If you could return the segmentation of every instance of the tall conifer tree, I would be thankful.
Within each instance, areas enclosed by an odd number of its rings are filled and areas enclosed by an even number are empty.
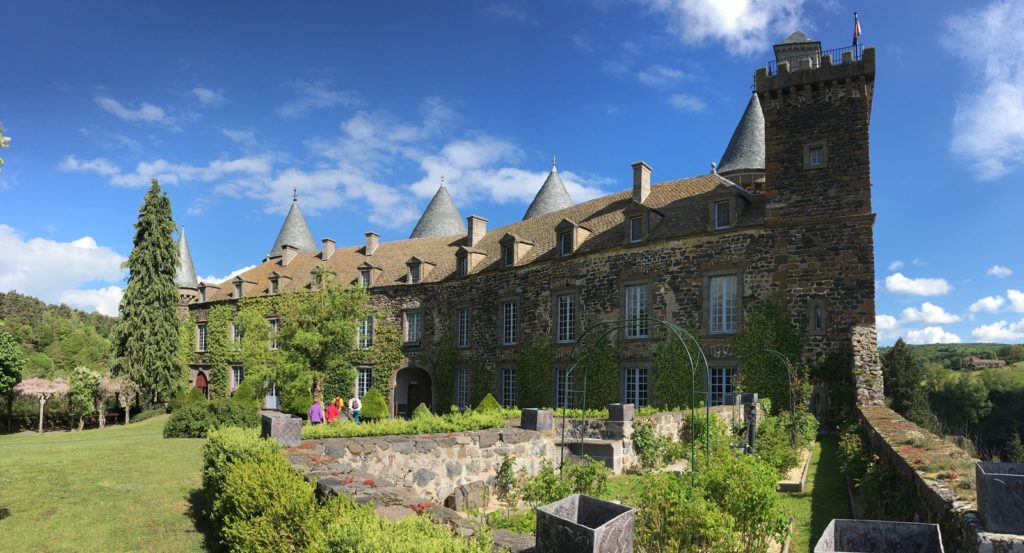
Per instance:
[[[129,274],[126,288],[120,304],[120,318],[114,332],[115,362],[114,373],[129,378],[141,387],[145,398],[168,397],[182,383],[183,369],[177,359],[178,335],[178,290],[174,281],[178,257],[178,252],[171,234],[176,228],[173,221],[170,201],[155,179],[140,208],[133,248],[126,264]]]
[[[927,395],[923,386],[924,376],[922,367],[911,354],[904,341],[901,337],[887,353],[882,356],[885,395],[891,398],[891,408],[911,421],[923,426],[930,426],[934,418],[930,410]]]

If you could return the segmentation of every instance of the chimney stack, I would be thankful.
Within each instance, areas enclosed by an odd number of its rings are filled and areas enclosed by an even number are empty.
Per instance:
[[[330,238],[322,238],[322,249],[321,260],[328,260],[332,256],[335,251],[336,247],[336,243],[334,239]]]
[[[298,248],[284,243],[281,247],[282,251],[281,264],[282,268],[288,266],[293,259],[297,256],[299,252]]]
[[[471,215],[467,217],[468,226],[467,241],[467,247],[475,247],[483,238],[486,234],[487,230],[487,219],[476,215]]]
[[[379,245],[380,236],[376,233],[372,231],[365,233],[365,243],[364,254],[371,257]]]
[[[642,160],[632,164],[633,172],[633,200],[642,204],[646,199],[650,193],[651,184],[650,179],[652,168]]]

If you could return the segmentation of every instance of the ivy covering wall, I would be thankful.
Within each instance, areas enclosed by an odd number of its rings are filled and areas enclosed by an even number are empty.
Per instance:
[[[586,374],[586,408],[601,408],[620,401],[619,354],[619,349],[616,343],[605,337],[582,348],[575,373],[575,380],[577,384],[577,389],[582,390],[584,385],[584,374]],[[546,381],[549,385],[552,380],[550,376]],[[583,398],[577,397],[575,401],[580,402]]]
[[[455,392],[455,368],[460,359],[459,353],[455,346],[454,335],[449,329],[443,333],[435,365],[433,384],[438,404],[433,408],[438,412],[445,412],[450,405],[454,404]]]
[[[550,407],[552,403],[552,387],[553,380],[552,373],[554,358],[553,346],[547,342],[535,341],[524,343],[517,351],[517,402],[519,407]]]
[[[701,404],[706,396],[706,373],[703,363],[694,347],[690,347],[690,355],[694,356],[692,366],[686,349],[674,335],[668,335],[661,340],[654,357],[654,371],[652,377],[653,404],[660,407],[687,408]]]
[[[402,364],[405,357],[402,349],[403,337],[397,323],[389,322],[380,322],[375,330],[374,342],[370,350],[367,362],[374,362],[371,387],[376,389],[381,393],[388,405],[393,403],[391,384],[392,375]]]

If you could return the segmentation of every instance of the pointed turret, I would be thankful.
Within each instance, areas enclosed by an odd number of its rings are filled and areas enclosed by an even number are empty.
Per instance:
[[[458,211],[456,206],[445,185],[442,176],[442,184],[426,208],[409,238],[416,238],[457,235],[466,233],[465,223]]]
[[[557,172],[557,161],[553,158],[551,171],[524,215],[523,220],[529,219],[566,208],[571,207],[573,202]]]
[[[765,121],[758,97],[755,93],[751,97],[745,110],[717,167],[717,172],[723,176],[728,177],[735,174],[749,174],[758,173],[763,175],[765,168]]]
[[[297,200],[297,194],[293,192],[293,202],[286,217],[269,256],[273,257],[282,255],[282,246],[287,245],[295,247],[301,252],[315,253],[319,251],[308,225],[299,207]]]
[[[179,234],[178,245],[179,259],[175,275],[175,283],[179,289],[198,290],[199,284],[193,261],[187,241],[184,227],[181,227]]]

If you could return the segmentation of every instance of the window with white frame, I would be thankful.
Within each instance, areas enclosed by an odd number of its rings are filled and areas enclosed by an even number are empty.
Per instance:
[[[734,274],[709,277],[709,332],[713,334],[733,333],[737,332],[737,293],[738,277]]]
[[[571,376],[568,369],[558,369],[556,372],[556,391],[555,398],[556,408],[573,408],[573,390],[571,384]]]
[[[633,339],[638,338],[646,338],[649,334],[649,327],[647,318],[649,310],[649,287],[647,284],[625,285],[625,306],[627,326],[625,328],[625,337]]]
[[[815,166],[823,165],[825,161],[824,158],[824,146],[811,146],[808,150],[808,161],[810,165]]]
[[[514,266],[515,262],[515,244],[513,243],[502,245],[502,263],[504,267],[510,267]]]
[[[715,228],[718,229],[728,228],[731,224],[731,201],[719,201],[714,204],[715,214]]]
[[[517,300],[510,300],[502,303],[502,343],[505,345],[513,345],[517,343],[518,311],[518,304]]]
[[[371,269],[362,269],[359,271],[360,277],[360,285],[365,288],[370,286],[371,280]]]
[[[372,368],[368,367],[358,367],[356,396],[361,398],[368,392],[372,385]]]
[[[358,344],[360,348],[365,349],[372,347],[373,343],[373,316],[367,316],[360,324],[358,334]]]
[[[570,343],[576,341],[576,296],[573,294],[561,294],[556,296],[556,341],[559,343]]]
[[[629,243],[637,243],[641,241],[643,237],[643,216],[634,216],[629,218],[628,222],[629,226]]]
[[[405,329],[406,333],[405,338],[405,343],[416,344],[420,343],[422,329],[421,322],[422,320],[420,311],[410,311],[405,313]]]
[[[200,323],[196,325],[196,352],[206,352],[206,337],[207,325],[204,323]]]
[[[244,379],[244,370],[242,365],[235,364],[231,366],[231,389],[232,391],[236,390]]]
[[[516,405],[516,370],[513,368],[502,368],[502,375],[501,402],[503,407],[512,407]]]
[[[243,336],[242,328],[238,325],[235,322],[230,323],[231,335],[232,342],[239,344],[241,343]]]
[[[460,410],[466,410],[469,406],[469,373],[467,368],[456,368],[455,396],[455,403]]]
[[[558,237],[559,251],[559,256],[568,256],[572,254],[573,250],[573,233],[570,229],[559,233]]]
[[[415,284],[420,282],[420,264],[417,263],[409,265],[409,276],[411,284]]]
[[[649,398],[648,385],[649,381],[648,374],[648,368],[626,368],[624,372],[624,403],[630,403],[638,407],[649,405]]]
[[[457,259],[457,276],[462,277],[468,275],[468,256],[458,256]]]
[[[470,343],[470,313],[469,308],[458,308],[456,315],[456,347],[468,347]]]
[[[738,371],[736,367],[713,367],[710,369],[711,381],[711,406],[720,405],[724,403],[726,396],[734,393],[734,381]]]
[[[269,320],[271,333],[270,338],[270,349],[275,350],[279,349],[280,345],[279,339],[280,325],[280,319],[274,318]]]

